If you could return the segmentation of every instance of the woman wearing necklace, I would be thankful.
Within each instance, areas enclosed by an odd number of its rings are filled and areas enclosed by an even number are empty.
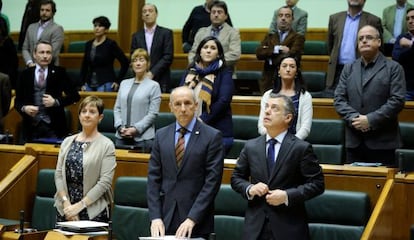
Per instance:
[[[111,24],[108,18],[104,16],[100,16],[93,20],[95,38],[87,42],[85,46],[84,56],[81,68],[80,77],[81,85],[82,85],[81,89],[87,91],[93,91],[110,92],[118,90],[119,84],[126,74],[128,69],[128,59],[115,41],[110,39],[106,36]],[[117,59],[121,66],[118,76],[115,75],[114,67],[113,67],[115,59]]]
[[[68,137],[61,144],[55,175],[55,183],[57,191],[55,198],[55,206],[58,212],[57,217],[57,221],[66,221],[89,220],[104,222],[109,221],[110,211],[110,205],[112,201],[112,181],[116,166],[115,149],[113,142],[108,138],[98,132],[98,124],[103,118],[104,105],[102,100],[95,96],[88,96],[80,103],[78,113],[79,117],[79,121],[82,126],[82,132]]]
[[[146,49],[138,48],[131,54],[131,66],[134,73],[135,77],[123,80],[121,83],[114,107],[114,126],[117,130],[116,135],[117,139],[115,144],[117,148],[133,149],[145,152],[149,152],[155,135],[155,128],[154,123],[159,111],[161,100],[161,89],[158,83],[148,77],[148,72],[150,68],[150,59]]]
[[[221,131],[223,136],[223,144],[226,155],[232,147],[234,139],[233,136],[233,129],[231,103],[234,89],[234,85],[232,77],[232,71],[226,66],[225,61],[223,47],[217,38],[209,36],[202,40],[197,48],[193,63],[189,67],[188,71],[184,76],[181,85],[186,85],[193,89],[198,97],[198,109],[195,115],[205,123]]]

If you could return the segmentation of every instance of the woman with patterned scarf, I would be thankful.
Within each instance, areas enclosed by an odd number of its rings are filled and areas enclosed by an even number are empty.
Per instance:
[[[233,129],[231,104],[234,88],[234,83],[232,77],[232,71],[226,67],[223,48],[219,40],[212,36],[208,36],[201,41],[198,47],[194,58],[194,62],[190,64],[188,71],[184,76],[180,85],[186,85],[194,90],[197,97],[198,95],[198,109],[195,115],[205,123],[221,131],[223,135],[223,144],[227,154],[233,143]]]

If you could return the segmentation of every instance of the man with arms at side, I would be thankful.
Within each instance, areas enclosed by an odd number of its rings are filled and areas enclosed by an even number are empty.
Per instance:
[[[211,5],[210,14],[211,25],[207,27],[200,28],[195,36],[194,43],[188,55],[188,60],[190,65],[194,60],[199,43],[208,36],[213,36],[217,38],[220,42],[223,47],[225,59],[227,66],[234,70],[235,66],[237,62],[240,58],[241,52],[241,43],[240,34],[238,30],[230,26],[226,21],[229,15],[227,6],[224,1],[220,1],[214,0]]]
[[[156,237],[167,235],[174,235],[178,238],[188,237],[202,237],[206,239],[214,230],[214,200],[220,186],[223,172],[223,160],[224,154],[221,133],[217,130],[199,121],[194,115],[197,108],[197,101],[194,92],[186,86],[175,88],[171,93],[169,106],[176,118],[176,122],[157,131],[149,162],[148,173],[148,185],[147,192],[149,215],[151,222],[151,236]]]
[[[56,12],[56,3],[52,0],[42,0],[40,3],[40,21],[35,23],[30,24],[27,30],[25,38],[22,49],[22,53],[25,63],[27,67],[31,67],[35,66],[35,62],[32,54],[34,51],[35,46],[38,41],[47,41],[51,43],[53,49],[52,56],[53,56],[52,63],[55,65],[59,65],[59,61],[58,57],[63,44],[64,38],[64,32],[63,27],[59,25],[54,22],[53,18]]]
[[[306,35],[307,28],[308,14],[306,11],[297,7],[297,2],[300,0],[286,0],[286,5],[292,9],[293,13],[293,20],[291,26],[292,30],[304,36]],[[277,21],[278,17],[279,9],[277,9],[274,13],[271,24],[270,23],[269,32],[270,34],[274,33],[278,33]]]
[[[135,49],[142,48],[148,52],[150,56],[151,67],[148,73],[148,78],[157,81],[160,85],[161,89],[163,93],[169,92],[171,83],[170,74],[170,69],[173,59],[173,34],[171,29],[159,26],[156,22],[158,14],[157,7],[153,4],[146,3],[142,9],[142,19],[144,23],[144,29],[137,32],[132,36],[131,51],[131,56]]]
[[[407,28],[405,23],[406,11],[410,8],[414,7],[414,6],[406,1],[408,0],[396,0],[396,3],[392,5],[387,7],[383,10],[382,21],[384,33],[383,34],[383,38],[384,44],[391,44],[391,47],[395,42],[397,37],[401,34],[407,32]]]
[[[182,34],[183,52],[187,53],[190,51],[193,44],[195,35],[200,28],[209,26],[211,24],[210,15],[210,11],[211,3],[215,0],[205,0],[205,4],[194,7],[189,16],[182,30]],[[232,27],[230,16],[229,15],[226,21]]]
[[[259,87],[262,94],[268,90],[273,88],[274,84],[273,82],[277,71],[277,67],[282,57],[287,54],[294,56],[300,61],[301,56],[303,52],[305,39],[303,35],[297,33],[292,30],[291,26],[293,19],[293,13],[291,8],[287,6],[284,6],[278,9],[278,15],[277,19],[278,25],[278,29],[277,33],[267,35],[256,50],[256,55],[257,59],[265,61],[262,73],[262,77],[259,81]]]
[[[263,124],[267,130],[267,134],[248,141],[241,152],[231,178],[231,187],[249,201],[245,216],[243,239],[247,240],[256,239],[310,239],[305,205],[305,201],[323,193],[324,189],[324,177],[318,161],[309,143],[299,139],[292,134],[288,133],[288,129],[294,116],[294,107],[290,98],[284,95],[271,93],[267,102]]]
[[[346,158],[346,163],[361,162],[379,162],[386,165],[394,165],[394,149],[401,147],[401,139],[398,120],[398,114],[404,108],[405,84],[405,80],[403,68],[396,62],[386,58],[380,51],[381,41],[381,36],[378,30],[373,26],[368,25],[361,28],[358,33],[358,49],[361,57],[352,63],[345,66],[340,77],[339,83],[335,91],[334,101],[334,105],[337,112],[345,121],[345,136]]]
[[[66,122],[64,107],[77,102],[80,98],[74,83],[71,81],[64,68],[51,64],[53,51],[51,43],[44,41],[40,41],[35,45],[33,54],[36,66],[25,69],[18,80],[16,88],[15,108],[21,115],[23,119],[23,142],[30,142],[35,139],[44,138],[64,138],[69,132]]]
[[[406,23],[408,30],[408,32],[401,34],[397,39],[395,43],[392,55],[393,60],[397,61],[401,64],[403,68],[405,73],[406,87],[406,100],[410,100],[410,101],[414,100],[414,39],[414,8],[407,9],[406,18]]]
[[[359,56],[357,50],[357,32],[362,26],[371,25],[377,28],[382,36],[382,27],[380,18],[363,10],[366,0],[347,0],[349,10],[340,12],[330,15],[329,19],[328,34],[328,54],[330,55],[330,59],[328,63],[327,82],[327,97],[333,97],[333,93],[338,83],[340,75],[345,64],[352,63]]]

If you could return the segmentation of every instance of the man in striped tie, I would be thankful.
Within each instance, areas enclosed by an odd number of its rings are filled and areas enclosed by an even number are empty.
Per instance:
[[[174,235],[178,238],[190,237],[207,239],[210,233],[214,232],[214,200],[220,186],[223,172],[223,163],[224,153],[221,132],[199,121],[194,115],[197,108],[197,102],[193,90],[184,85],[171,91],[169,107],[176,118],[176,122],[157,131],[154,142],[149,162],[147,195],[152,237],[162,237],[166,235]]]

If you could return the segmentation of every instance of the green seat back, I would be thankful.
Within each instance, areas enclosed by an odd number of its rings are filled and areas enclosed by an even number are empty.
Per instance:
[[[307,88],[307,92],[308,90],[312,96],[313,97],[323,97],[323,93],[326,87],[326,72],[318,71],[303,71],[302,74],[305,84]]]
[[[327,46],[327,45],[325,41],[315,40],[306,40],[304,44],[304,55],[328,55]]]
[[[235,87],[235,94],[238,95],[261,95],[259,89],[258,80],[262,78],[262,73],[261,71],[249,70],[238,70],[234,73],[236,73],[236,79],[234,79]]]
[[[172,69],[170,73],[171,83],[171,89],[175,88],[179,86],[184,74],[185,74],[186,70],[180,69]]]
[[[320,163],[337,164],[342,164],[344,161],[344,128],[344,121],[337,119],[313,119],[310,133],[306,139],[313,146]]]
[[[399,169],[403,172],[414,172],[414,149],[396,149],[396,162],[398,165]]]
[[[73,41],[69,43],[68,48],[68,53],[84,53],[86,41]]]
[[[113,231],[116,239],[122,240],[139,239],[137,237],[150,236],[150,223],[147,205],[146,191],[147,187],[147,179],[143,177],[118,177],[115,184],[114,203],[114,208],[112,213]]]
[[[244,219],[245,211],[247,207],[247,201],[240,194],[233,191],[229,184],[222,184],[218,193],[215,199],[215,226],[216,240],[242,239],[242,235],[244,224]]]
[[[238,115],[232,115],[233,125],[233,130],[234,142],[232,147],[229,152],[226,156],[226,158],[236,158],[239,156],[240,152],[244,146],[245,142],[250,139],[252,139],[259,136],[258,131],[257,125],[258,121],[258,116]]]
[[[256,52],[257,47],[260,45],[260,41],[241,41],[241,53],[244,54],[255,54]]]
[[[370,202],[368,194],[363,192],[331,190],[326,190],[323,194],[305,202],[306,211],[307,211],[311,235],[311,239],[360,239],[364,228],[368,221],[370,216]]]
[[[115,143],[116,138],[115,136],[116,130],[114,126],[114,118],[113,109],[104,109],[103,113],[104,115],[104,117],[98,126],[98,131],[105,136],[109,138]]]
[[[54,206],[54,197],[56,190],[54,178],[55,170],[53,169],[41,169],[38,174],[37,181],[36,195],[34,201],[32,216],[32,227],[40,231],[54,229],[56,222],[56,216],[57,212]]]
[[[408,122],[400,122],[399,124],[402,140],[403,144],[402,148],[407,149],[414,149],[414,123]]]
[[[155,128],[156,130],[166,126],[170,124],[175,122],[175,116],[170,112],[159,112],[159,113],[156,119],[155,120]]]

